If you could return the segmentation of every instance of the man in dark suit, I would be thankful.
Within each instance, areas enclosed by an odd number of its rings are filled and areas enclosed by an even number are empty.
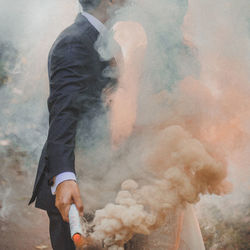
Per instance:
[[[68,221],[68,214],[71,203],[75,204],[81,216],[83,215],[83,204],[78,186],[76,182],[74,156],[76,134],[77,128],[81,119],[87,116],[94,117],[102,108],[102,94],[103,90],[112,80],[104,76],[103,71],[109,64],[109,62],[101,61],[94,45],[98,37],[105,29],[104,23],[112,12],[106,10],[110,7],[120,6],[123,0],[79,0],[83,9],[78,15],[74,23],[63,31],[55,41],[50,51],[48,61],[48,67],[50,86],[50,95],[48,99],[49,119],[49,128],[47,140],[43,148],[38,167],[33,193],[30,204],[36,200],[36,207],[46,210],[50,220],[50,232],[52,247],[57,250],[70,250],[75,248],[70,236]]]

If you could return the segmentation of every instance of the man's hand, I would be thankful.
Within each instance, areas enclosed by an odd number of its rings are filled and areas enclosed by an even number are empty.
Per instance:
[[[76,182],[72,180],[68,180],[61,183],[57,186],[56,193],[56,199],[55,206],[57,207],[61,214],[64,221],[69,222],[69,220],[68,215],[71,204],[75,204],[79,212],[80,216],[83,216],[83,203],[80,194],[79,188]]]

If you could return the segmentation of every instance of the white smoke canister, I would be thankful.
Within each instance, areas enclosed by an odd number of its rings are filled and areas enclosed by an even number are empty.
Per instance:
[[[76,204],[72,204],[69,211],[69,222],[70,228],[71,238],[76,234],[84,235],[83,232],[81,224],[81,220],[79,214],[79,213],[75,205]]]

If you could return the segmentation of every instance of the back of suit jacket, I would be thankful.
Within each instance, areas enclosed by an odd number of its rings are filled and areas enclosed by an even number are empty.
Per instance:
[[[76,19],[75,23],[63,31],[56,40],[50,51],[48,61],[48,69],[50,85],[50,95],[48,99],[49,119],[49,128],[47,140],[42,151],[39,164],[32,197],[29,203],[31,203],[37,198],[36,206],[40,208],[48,210],[54,207],[54,198],[51,194],[48,182],[55,176],[63,172],[75,172],[75,153],[74,155],[77,128],[81,120],[85,131],[91,131],[91,124],[90,120],[93,119],[98,112],[102,112],[102,102],[101,97],[103,89],[113,80],[102,75],[104,70],[110,63],[101,60],[97,52],[94,47],[94,45],[99,35],[98,31],[91,25],[85,17],[79,14]]]

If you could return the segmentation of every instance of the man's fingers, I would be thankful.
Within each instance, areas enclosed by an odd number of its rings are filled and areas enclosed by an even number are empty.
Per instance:
[[[71,204],[60,203],[55,206],[58,208],[58,209],[62,217],[65,222],[69,222],[69,219],[68,215],[70,207]]]
[[[68,214],[70,207],[71,203],[70,202],[70,198],[66,197],[57,197],[56,202],[56,204],[55,204],[59,211],[62,217],[65,222],[69,222]]]
[[[74,201],[75,206],[76,204],[76,208],[77,208],[80,215],[81,216],[83,216],[84,212],[83,202],[82,201],[80,195],[76,194],[78,195],[76,195],[73,197]]]
[[[75,181],[69,180],[70,181],[65,181],[58,185],[56,192],[56,206],[60,212],[64,221],[69,222],[69,218],[68,215],[70,208],[71,204],[75,204],[79,212],[80,216],[83,216],[83,204],[80,196],[80,192],[78,186]]]
[[[63,212],[61,213],[63,213],[63,217],[64,221],[69,222],[69,218],[68,214],[69,216],[70,205],[69,204],[67,205],[63,208]]]

